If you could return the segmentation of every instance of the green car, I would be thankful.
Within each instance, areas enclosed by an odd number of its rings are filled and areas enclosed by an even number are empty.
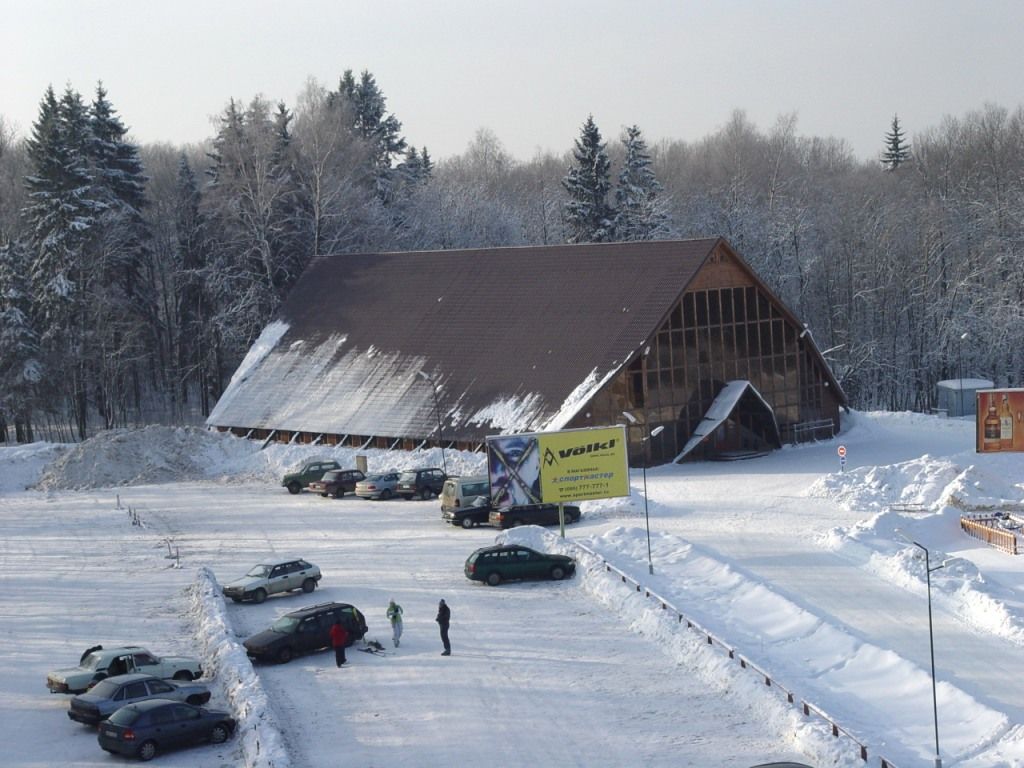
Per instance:
[[[503,581],[525,579],[538,579],[549,578],[555,580],[570,578],[575,572],[576,563],[572,558],[564,555],[542,553],[521,545],[497,545],[476,550],[467,560],[464,567],[465,574],[470,580],[483,581],[492,586],[496,586]]]
[[[297,470],[286,474],[282,480],[282,486],[287,488],[290,493],[297,494],[312,482],[321,480],[323,476],[327,471],[340,469],[338,462],[333,460],[312,460],[306,462]]]

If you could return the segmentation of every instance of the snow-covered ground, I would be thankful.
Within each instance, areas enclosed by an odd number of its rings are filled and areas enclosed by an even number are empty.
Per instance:
[[[465,531],[441,524],[437,502],[375,502],[290,495],[277,484],[283,471],[310,456],[332,456],[348,467],[363,452],[374,470],[440,464],[440,452],[409,453],[257,444],[200,430],[157,428],[105,434],[78,446],[35,445],[0,449],[0,585],[3,641],[0,728],[5,766],[106,765],[117,761],[98,749],[93,731],[68,721],[66,698],[45,692],[46,670],[72,663],[88,645],[138,642],[156,652],[201,654],[216,691],[214,702],[240,717],[240,736],[223,745],[162,755],[161,764],[184,766],[329,766],[544,765],[744,766],[789,758],[817,766],[855,766],[886,761],[899,768],[933,763],[935,746],[924,557],[914,540],[929,548],[932,586],[939,736],[944,766],[1024,766],[1024,715],[1019,680],[1024,679],[1024,562],[961,533],[958,517],[965,511],[1020,508],[1024,499],[1024,456],[975,454],[973,423],[912,414],[854,414],[836,441],[792,448],[752,461],[660,467],[647,471],[653,574],[649,574],[640,473],[634,474],[632,498],[583,503],[584,517],[563,539],[543,528]],[[349,668],[336,670],[329,652],[253,669],[239,643],[281,614],[315,601],[344,600],[366,612],[372,636],[391,646],[383,610],[392,597],[407,611],[404,644],[384,657],[351,651]],[[464,579],[464,557],[498,537],[575,555],[581,567],[570,582],[507,584],[493,590]],[[274,597],[259,605],[224,604],[216,587],[264,558],[295,553],[319,564],[325,575],[317,595]],[[442,658],[433,615],[442,596],[452,607],[453,656]],[[450,472],[480,472],[482,456],[447,451]],[[844,472],[835,453],[839,443],[849,449]],[[905,503],[922,511],[893,511]]]

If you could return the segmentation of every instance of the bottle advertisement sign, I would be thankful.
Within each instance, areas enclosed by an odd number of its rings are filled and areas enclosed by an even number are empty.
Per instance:
[[[574,502],[597,499],[629,496],[628,465],[625,426],[619,425],[612,427],[586,428],[543,433],[531,433],[487,438],[488,468],[493,504],[499,508],[529,504]]]
[[[976,417],[977,453],[1012,452],[1024,452],[1024,388],[977,390],[977,412]]]

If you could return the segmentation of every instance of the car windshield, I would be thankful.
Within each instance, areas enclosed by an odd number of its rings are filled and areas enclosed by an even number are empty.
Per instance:
[[[388,480],[389,476],[385,474],[374,474],[376,475],[371,475],[366,479],[371,482],[379,482]]]
[[[274,622],[271,627],[272,631],[283,634],[289,634],[294,633],[295,629],[299,623],[298,619],[287,616],[283,616]]]
[[[399,476],[399,481],[404,482],[415,481],[417,474],[415,471],[404,471]]]
[[[261,564],[254,567],[245,575],[249,577],[264,577],[268,575],[270,571],[270,565]]]
[[[341,476],[341,471],[337,470],[333,470],[325,473],[322,479],[324,481],[331,481],[336,480]]]
[[[120,685],[109,680],[102,680],[90,689],[89,693],[101,698],[106,699],[112,698],[120,688]]]
[[[84,669],[89,670],[93,670],[97,669],[103,656],[98,652],[92,652],[81,662],[80,666]]]

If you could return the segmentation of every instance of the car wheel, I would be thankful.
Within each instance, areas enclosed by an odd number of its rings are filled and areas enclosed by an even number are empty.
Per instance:
[[[223,723],[219,723],[213,727],[213,728],[210,732],[209,739],[212,744],[219,744],[225,742],[229,735],[229,730]]]
[[[293,655],[291,648],[286,646],[279,650],[277,654],[277,658],[278,662],[283,664],[288,662],[292,659]]]
[[[561,580],[565,578],[565,572],[562,567],[558,566],[554,566],[550,571],[550,575],[553,580]]]
[[[188,696],[185,702],[194,706],[201,706],[204,702],[204,696],[197,694],[193,694],[195,695]]]
[[[252,597],[253,601],[258,604],[264,602],[267,597],[267,593],[265,589],[260,588],[255,590]]]
[[[432,494],[431,490],[428,488],[423,488],[420,493],[420,498],[423,500],[428,500],[431,498]]]
[[[137,754],[138,758],[142,761],[148,761],[154,758],[157,753],[157,744],[152,740],[147,740],[140,745]]]
[[[192,673],[187,670],[180,670],[175,672],[172,679],[179,681],[190,681],[194,679]]]
[[[389,500],[393,494],[391,490],[386,489],[381,492],[380,497],[381,500]]]
[[[461,526],[465,529],[471,529],[474,525],[472,520],[469,516],[462,518],[461,522]]]
[[[305,593],[312,593],[316,586],[316,582],[313,578],[308,578],[302,582],[302,591]]]
[[[334,492],[334,497],[335,499],[339,499],[343,497],[345,492],[344,489],[340,488]]]
[[[501,583],[502,579],[501,575],[496,572],[492,572],[488,574],[486,581],[488,585],[493,586],[497,586]]]
[[[301,485],[297,482],[293,481],[287,485],[287,488],[290,493],[294,495],[300,493],[301,489]]]

